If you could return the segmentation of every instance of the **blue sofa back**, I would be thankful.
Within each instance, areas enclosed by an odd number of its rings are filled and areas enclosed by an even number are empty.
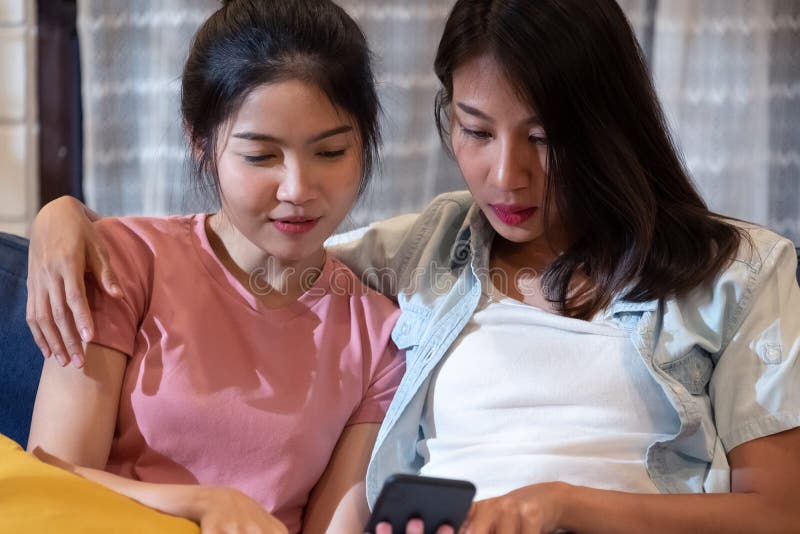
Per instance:
[[[43,362],[43,358],[30,333],[25,318],[27,292],[26,283],[28,244],[27,240],[16,236],[0,233],[0,432],[18,442],[21,446],[26,447],[30,421]]]

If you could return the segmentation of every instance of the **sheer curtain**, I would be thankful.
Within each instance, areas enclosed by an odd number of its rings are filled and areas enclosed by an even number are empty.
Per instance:
[[[645,49],[678,144],[702,193],[714,210],[770,226],[800,244],[800,0],[620,0]],[[178,77],[194,30],[220,3],[214,0],[79,0],[79,26],[83,63],[85,155],[85,192],[88,204],[105,214],[161,214],[203,209],[186,173],[186,152],[178,112]],[[457,168],[442,151],[433,124],[433,97],[437,85],[431,68],[436,45],[453,0],[343,0],[339,3],[361,23],[375,52],[380,91],[385,112],[383,166],[346,226],[351,227],[399,213],[418,210],[436,193],[463,187]]]
[[[381,172],[374,176],[370,187],[344,227],[350,228],[398,214],[417,211],[438,193],[465,188],[458,169],[442,149],[434,124],[433,104],[438,82],[433,72],[435,51],[453,0],[401,0],[385,1],[363,0],[344,0],[339,2],[361,25],[375,54],[379,92],[384,112],[382,124],[385,139]]]
[[[196,208],[185,166],[187,153],[179,115],[179,77],[193,35],[197,28],[220,3],[213,0],[79,0],[78,26],[81,49],[84,126],[84,196],[89,206],[107,215],[133,214],[154,215],[187,211]]]
[[[720,212],[766,225],[800,243],[800,74],[800,3],[795,0],[670,0],[659,2],[656,12],[652,64],[657,87],[688,166],[697,184],[712,208]]]

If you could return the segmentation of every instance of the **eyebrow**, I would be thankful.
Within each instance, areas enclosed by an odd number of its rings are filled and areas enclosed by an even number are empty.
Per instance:
[[[478,109],[468,105],[461,102],[457,102],[456,106],[466,113],[490,122],[495,122],[490,116],[483,112]],[[523,122],[526,124],[532,124],[539,125],[541,124],[539,119],[537,115],[533,115]]]
[[[268,134],[252,132],[240,132],[231,135],[236,138],[254,141],[270,142],[278,144],[285,144],[283,140],[277,137]],[[352,131],[353,127],[348,125],[344,125],[328,130],[324,131],[312,137],[305,142],[309,145],[333,136]]]

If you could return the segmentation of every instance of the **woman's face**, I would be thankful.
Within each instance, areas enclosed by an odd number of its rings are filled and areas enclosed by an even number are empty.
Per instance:
[[[451,113],[451,135],[453,151],[463,175],[475,201],[499,235],[513,243],[540,243],[544,238],[544,202],[547,166],[547,147],[546,134],[537,117],[536,112],[520,96],[491,56],[483,55],[466,62],[454,71]]]
[[[283,261],[301,261],[319,252],[325,239],[331,235],[347,215],[356,198],[361,176],[361,142],[353,123],[345,113],[337,109],[317,87],[297,80],[287,80],[258,87],[249,94],[238,111],[221,131],[223,142],[218,155],[218,172],[224,215],[244,237],[267,254]]]

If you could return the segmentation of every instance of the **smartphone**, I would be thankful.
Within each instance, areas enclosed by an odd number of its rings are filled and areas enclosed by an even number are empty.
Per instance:
[[[391,523],[393,534],[404,534],[407,521],[416,518],[422,519],[425,525],[425,534],[434,534],[441,525],[451,525],[457,533],[466,517],[476,492],[475,486],[468,481],[400,474],[396,474],[387,478],[375,504],[365,529],[365,533],[373,534],[378,523],[385,522]]]

